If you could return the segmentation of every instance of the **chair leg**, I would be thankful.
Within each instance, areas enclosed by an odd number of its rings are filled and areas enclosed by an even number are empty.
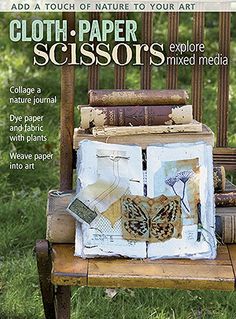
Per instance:
[[[55,297],[56,318],[57,319],[69,319],[70,317],[70,300],[71,296],[70,287],[68,286],[57,286]]]
[[[51,257],[49,249],[49,244],[47,240],[38,240],[36,243],[36,254],[40,285],[45,315],[45,319],[56,319],[54,301],[54,287],[51,282],[51,270],[52,268]]]

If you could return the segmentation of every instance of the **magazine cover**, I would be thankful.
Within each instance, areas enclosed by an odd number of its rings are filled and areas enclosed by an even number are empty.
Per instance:
[[[133,318],[217,318],[235,318],[236,305],[231,301],[235,287],[236,243],[236,28],[236,1],[115,1],[53,1],[18,0],[0,2],[0,54],[1,148],[0,262],[0,319]]]

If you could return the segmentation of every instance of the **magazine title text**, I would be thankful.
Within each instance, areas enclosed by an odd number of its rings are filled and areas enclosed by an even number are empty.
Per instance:
[[[66,20],[35,20],[30,22],[26,20],[19,20],[15,19],[10,22],[10,39],[14,42],[35,42],[34,49],[34,65],[44,66],[51,62],[56,65],[60,66],[65,64],[72,65],[82,65],[89,66],[94,64],[105,66],[113,62],[118,65],[123,66],[127,65],[131,63],[138,66],[143,65],[142,58],[143,52],[149,52],[150,57],[149,61],[150,65],[160,66],[165,62],[164,45],[156,42],[149,45],[144,43],[140,44],[137,43],[137,22],[134,20],[104,20],[100,21],[96,20],[91,21],[87,20],[79,20],[75,30],[69,30],[68,24]],[[121,58],[119,54],[120,50],[125,50],[125,55]],[[115,43],[113,46],[109,43]]]

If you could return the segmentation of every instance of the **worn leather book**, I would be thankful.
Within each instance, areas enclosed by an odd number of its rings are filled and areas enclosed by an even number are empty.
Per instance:
[[[224,166],[214,166],[213,170],[214,188],[216,193],[224,192],[225,191],[226,183],[226,179],[225,170]]]
[[[216,212],[216,233],[220,239],[223,243],[236,243],[236,207],[217,207]]]
[[[155,136],[158,134],[164,134],[169,133],[174,134],[181,133],[179,134],[190,133],[201,133],[203,129],[202,123],[197,122],[194,119],[192,123],[186,124],[166,125],[138,126],[114,126],[94,127],[88,130],[92,132],[94,137],[102,137],[104,136],[109,137],[113,137],[136,136],[154,135]]]
[[[136,144],[142,147],[142,149],[147,149],[148,145],[160,143],[160,144],[169,143],[176,143],[180,141],[183,143],[195,143],[201,141],[203,141],[213,146],[214,144],[214,134],[210,128],[203,124],[201,132],[182,132],[176,131],[173,133],[163,134],[163,131],[155,134],[148,133],[137,135],[137,132],[130,132],[129,135],[117,135],[109,136],[109,143],[128,145],[132,144]],[[79,143],[85,139],[93,141],[107,142],[108,135],[97,135],[89,134],[86,130],[79,128],[75,128],[73,138],[73,146],[75,150],[79,148]],[[154,126],[144,126],[147,128],[151,128]],[[168,125],[162,125],[164,126],[168,128]],[[137,126],[133,128],[138,128]]]
[[[231,206],[227,205],[227,202],[225,202],[225,207],[221,206],[222,207],[216,207],[216,233],[219,237],[222,242],[225,243],[236,243],[236,204],[235,206]],[[236,193],[236,186],[227,180],[226,179],[225,188],[225,189],[228,193],[229,194]],[[214,194],[218,196],[217,197],[222,194]],[[220,202],[216,203],[218,205],[219,203]],[[223,194],[225,197],[224,192]]]
[[[215,194],[215,203],[217,207],[235,207],[236,205],[236,191],[229,192],[219,193]]]
[[[126,106],[112,105],[114,106],[93,106],[83,105],[79,107],[81,114],[81,128],[86,129],[94,127],[113,126],[145,126],[164,125],[187,124],[191,123],[193,120],[192,109],[192,105],[154,105],[156,106],[148,105]]]
[[[90,90],[88,93],[88,98],[90,106],[99,106],[122,105],[181,105],[187,104],[188,98],[189,98],[187,92],[184,90],[124,90],[120,90]]]

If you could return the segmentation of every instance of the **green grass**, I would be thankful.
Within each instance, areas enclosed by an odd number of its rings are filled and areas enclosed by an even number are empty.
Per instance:
[[[108,318],[121,319],[125,318],[134,319],[139,318],[160,319],[181,318],[185,319],[189,318],[234,318],[233,311],[236,310],[229,307],[233,300],[234,294],[197,292],[186,291],[147,289],[120,289],[116,297],[112,300],[108,300],[104,293],[104,289],[92,288],[81,288],[74,292],[73,298],[76,305],[72,318]],[[224,298],[224,302],[222,304],[222,298]]]
[[[44,238],[45,230],[45,214],[46,192],[40,192],[38,188],[26,193],[20,192],[13,194],[10,200],[5,199],[0,207],[0,276],[0,319],[44,319],[35,258],[33,250],[36,239]],[[184,291],[161,289],[119,289],[117,295],[112,299],[108,298],[103,288],[93,288],[81,287],[72,289],[72,319],[104,319],[108,318],[115,319],[136,319],[140,318],[157,319],[234,319],[236,311],[235,293],[227,292]]]

